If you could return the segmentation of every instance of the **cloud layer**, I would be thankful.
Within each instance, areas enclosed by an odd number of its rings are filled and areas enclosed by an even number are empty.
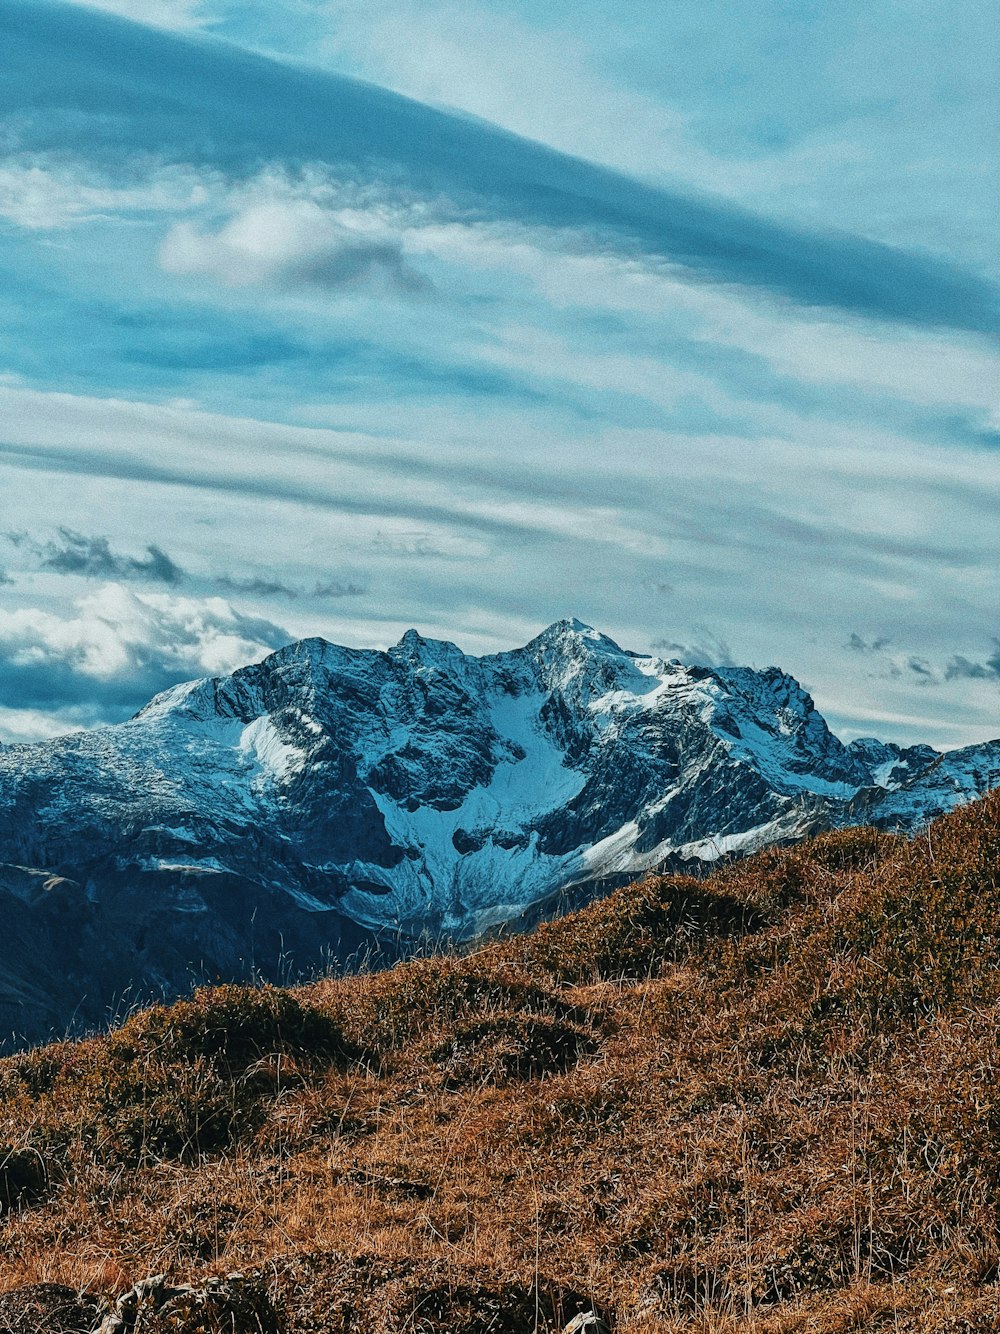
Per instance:
[[[996,332],[1000,321],[1000,294],[994,285],[949,263],[840,234],[798,231],[724,203],[657,188],[464,117],[456,116],[357,81],[281,63],[225,46],[198,43],[108,16],[41,0],[7,0],[5,80],[0,90],[0,113],[12,126],[16,146],[25,154],[70,151],[120,163],[124,154],[165,157],[244,175],[275,159],[293,167],[324,162],[348,178],[370,177],[374,165],[381,179],[422,198],[432,197],[445,216],[486,217],[572,231],[577,245],[610,246],[666,260],[714,281],[751,284],[804,303],[925,325]],[[132,92],[137,70],[142,70],[145,102],[137,108]]]

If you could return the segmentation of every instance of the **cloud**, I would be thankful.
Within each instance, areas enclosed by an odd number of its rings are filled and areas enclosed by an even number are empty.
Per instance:
[[[303,198],[254,203],[240,211],[215,232],[199,230],[189,222],[177,223],[160,248],[159,261],[165,271],[178,275],[208,277],[233,288],[264,284],[288,290],[303,287],[332,291],[379,281],[399,294],[427,293],[432,285],[405,259],[400,239],[383,231],[346,227],[315,201]]]
[[[934,660],[919,654],[902,652],[893,654],[885,651],[893,641],[888,637],[879,637],[866,642],[857,632],[851,634],[844,647],[853,652],[879,658],[882,665],[882,675],[897,680],[906,678],[921,686],[940,685],[946,683],[976,681],[1000,681],[1000,638],[993,639],[994,651],[981,661],[962,654],[954,654],[947,661]]]
[[[183,39],[94,12],[30,0],[7,0],[5,7],[5,76],[0,91],[0,115],[7,118],[21,153],[74,153],[89,161],[121,164],[158,156],[246,179],[276,160],[292,170],[323,162],[345,181],[389,191],[447,219],[489,219],[548,228],[570,249],[642,255],[674,264],[705,280],[766,290],[797,302],[923,326],[943,326],[982,332],[997,328],[1000,293],[981,276],[925,254],[912,254],[842,233],[801,230],[683,190],[663,190],[510,134],[481,121],[432,108],[370,85],[192,38]],[[361,273],[400,276],[388,252],[334,253],[313,272],[334,284]],[[190,230],[174,237],[166,261],[232,274],[212,235]],[[277,273],[296,283],[294,263]]]
[[[0,744],[25,744],[48,739],[74,731],[90,728],[101,723],[101,717],[85,706],[63,708],[58,711],[12,708],[0,704]]]
[[[0,216],[26,229],[48,231],[119,215],[179,213],[205,203],[211,181],[204,172],[197,173],[184,166],[148,165],[132,179],[119,181],[78,161],[68,163],[62,154],[15,154],[0,160]]]
[[[238,592],[261,598],[280,597],[292,600],[297,599],[301,594],[301,590],[279,581],[256,577],[236,578],[226,575],[218,577],[215,581],[216,586],[228,592]]]
[[[937,683],[938,678],[933,666],[926,660],[911,655],[906,661],[906,668],[923,684]]]
[[[6,710],[39,711],[109,721],[121,720],[143,705],[152,695],[182,680],[224,673],[261,658],[294,637],[272,622],[242,615],[221,598],[196,599],[167,594],[137,593],[120,584],[111,583],[76,602],[71,613],[63,616],[34,607],[0,611],[0,674],[4,683],[2,704]]]
[[[1000,680],[1000,639],[994,639],[994,652],[982,662],[974,661],[959,655],[952,657],[945,669],[945,679],[949,681],[959,679],[986,680]]]
[[[42,569],[56,573],[109,580],[146,580],[175,586],[184,580],[185,572],[163,550],[154,544],[147,545],[143,559],[125,556],[112,550],[108,538],[99,536],[88,537],[65,528],[59,528],[59,541],[49,541],[42,545],[33,545]]]
[[[992,264],[992,177],[980,169],[989,152],[995,84],[992,14],[986,0],[961,0],[961,22],[930,17],[922,0],[871,0],[861,20],[844,4],[790,6],[775,0],[749,6],[737,0],[690,6],[645,0],[630,6],[591,0],[545,7],[480,0],[327,0],[320,12],[329,18],[326,46],[339,67],[436,105],[457,107],[556,147],[648,177],[686,178],[734,197],[882,236],[933,240],[946,255],[963,246]]]
[[[681,642],[663,638],[653,641],[651,647],[656,651],[663,654],[669,654],[686,665],[703,666],[712,668],[735,665],[735,660],[729,645],[725,640],[704,627],[695,627],[695,639],[689,642]]]
[[[349,581],[330,580],[328,581],[318,581],[313,588],[312,596],[319,599],[334,599],[349,598],[363,595],[369,590],[363,585]]]
[[[845,646],[854,652],[866,654],[876,654],[881,652],[892,642],[889,638],[880,636],[866,642],[858,633],[852,632]]]
[[[456,538],[447,539],[440,534],[417,530],[410,531],[398,528],[385,531],[378,529],[371,540],[372,549],[378,553],[408,559],[437,559],[464,558],[468,553],[465,544]]]
[[[264,599],[274,597],[292,600],[307,597],[321,600],[347,598],[363,595],[368,589],[359,583],[335,580],[317,581],[311,590],[274,579],[258,577],[243,577],[221,576],[215,580],[216,586],[226,591],[237,592]]]
[[[78,4],[140,23],[175,31],[197,30],[210,22],[209,18],[204,12],[204,0],[66,0],[71,4]]]
[[[533,139],[540,139],[560,149],[648,176],[675,170],[687,153],[682,133],[685,117],[658,99],[597,73],[588,58],[586,23],[559,28],[518,17],[508,7],[461,0],[334,0],[329,4],[330,34],[324,45],[343,61],[344,54],[359,64],[364,77],[391,86],[395,91],[437,106],[456,107]]]

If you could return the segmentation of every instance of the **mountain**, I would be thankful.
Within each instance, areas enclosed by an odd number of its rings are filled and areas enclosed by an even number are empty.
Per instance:
[[[908,831],[1000,784],[1000,740],[948,753],[865,740],[841,744],[795,679],[775,668],[699,667],[632,653],[578,620],[560,621],[519,650],[477,658],[409,630],[389,652],[343,648],[318,639],[303,640],[227,677],[200,680],[166,691],[123,725],[0,752],[0,1030],[35,1036],[69,1022],[100,1023],[112,1007],[154,994],[177,994],[202,978],[282,977],[376,946],[391,957],[424,936],[470,939],[496,927],[536,919],[565,894],[578,901],[650,868],[702,863],[831,827],[864,824]]]

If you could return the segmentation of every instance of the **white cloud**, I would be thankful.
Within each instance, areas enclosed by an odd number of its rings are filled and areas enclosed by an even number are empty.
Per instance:
[[[9,708],[0,705],[0,744],[21,744],[50,739],[74,731],[82,730],[93,720],[76,717],[72,710],[54,713],[36,709]]]
[[[38,608],[0,609],[0,659],[8,670],[32,669],[43,679],[47,668],[67,669],[73,676],[104,682],[140,683],[168,676],[174,680],[225,673],[245,663],[259,660],[289,636],[271,623],[243,616],[222,598],[199,599],[162,594],[138,593],[120,584],[111,583],[77,601],[73,612],[65,616]]]
[[[54,229],[116,215],[142,213],[176,213],[200,206],[209,197],[205,176],[185,167],[168,167],[152,163],[146,176],[127,183],[114,182],[79,164],[56,162],[46,157],[16,155],[0,161],[0,215],[22,227],[34,230]]]
[[[203,27],[212,20],[206,10],[205,0],[68,0],[68,2],[87,8],[96,9],[141,23],[170,30],[193,30]]]
[[[399,235],[384,227],[375,213],[334,213],[307,197],[285,196],[251,202],[236,212],[218,231],[201,230],[189,222],[178,223],[164,240],[159,257],[163,270],[179,275],[209,277],[227,286],[240,287],[265,284],[283,287],[314,287],[325,289],[356,286],[373,279],[383,281],[397,291],[418,291],[427,285],[407,263]]]

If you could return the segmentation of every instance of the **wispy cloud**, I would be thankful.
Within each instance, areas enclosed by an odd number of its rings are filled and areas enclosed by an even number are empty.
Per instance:
[[[662,638],[652,641],[651,648],[657,652],[677,659],[686,665],[713,667],[730,666],[735,665],[735,659],[729,645],[725,640],[704,627],[695,627],[693,639],[685,642]]]
[[[239,593],[259,598],[282,598],[294,600],[300,596],[301,590],[280,581],[259,577],[246,577],[240,578],[224,575],[215,580],[216,586],[228,593]]]
[[[854,653],[865,655],[873,661],[875,672],[897,680],[906,678],[922,686],[942,686],[951,683],[974,682],[987,682],[1000,683],[1000,638],[993,638],[993,651],[976,658],[959,653],[935,659],[894,647],[891,637],[877,636],[867,641],[854,631],[845,646]]]
[[[21,152],[72,151],[83,157],[157,154],[240,175],[256,172],[263,162],[279,160],[291,166],[325,162],[349,179],[372,181],[432,202],[443,216],[479,216],[562,229],[576,248],[611,247],[664,259],[712,281],[766,289],[806,305],[818,305],[911,324],[995,331],[1000,303],[996,288],[975,274],[928,256],[910,254],[845,234],[802,231],[749,213],[729,203],[652,187],[473,120],[435,109],[369,85],[123,22],[115,17],[31,0],[7,0],[5,81],[0,92],[0,114],[11,120]],[[140,68],[152,112],[138,112],[126,92]]]
[[[197,172],[188,167],[155,164],[123,181],[78,159],[67,161],[64,154],[20,154],[15,152],[0,158],[0,217],[26,229],[44,231],[59,230],[116,215],[154,215],[181,213],[203,204],[207,196],[205,171]]]
[[[846,645],[852,652],[867,654],[878,654],[892,642],[886,637],[875,637],[868,642],[856,632],[852,632]]]
[[[945,669],[945,679],[950,680],[963,679],[1000,681],[1000,639],[994,639],[994,650],[982,661],[974,661],[960,655],[952,656]]]
[[[27,542],[37,559],[41,568],[58,574],[77,575],[105,580],[140,580],[176,585],[184,580],[184,571],[156,544],[148,544],[142,557],[127,556],[112,550],[108,538],[100,536],[86,536],[61,527],[57,539],[41,543]]]
[[[368,590],[364,584],[349,581],[329,580],[320,580],[313,586],[311,595],[315,598],[324,600],[331,599],[351,598],[363,596]]]
[[[261,599],[281,598],[293,601],[303,598],[325,600],[361,597],[368,591],[364,584],[347,580],[343,581],[332,579],[317,581],[309,588],[259,576],[235,577],[224,575],[214,581],[217,587],[228,593],[237,593]]]

